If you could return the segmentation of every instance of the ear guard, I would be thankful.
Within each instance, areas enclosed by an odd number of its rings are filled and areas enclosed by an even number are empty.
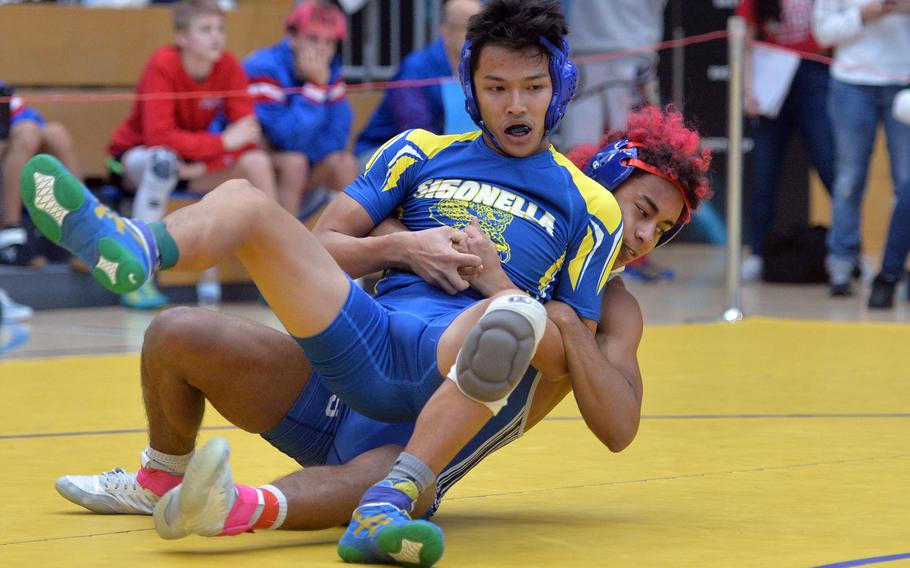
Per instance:
[[[684,208],[682,213],[674,226],[659,239],[655,247],[658,248],[666,244],[675,237],[690,220],[691,216],[691,206],[687,197],[677,181],[650,165],[638,159],[638,149],[635,143],[622,139],[608,145],[595,154],[583,170],[584,173],[605,187],[613,193],[632,173],[636,168],[664,178],[672,183],[679,189],[684,201]]]

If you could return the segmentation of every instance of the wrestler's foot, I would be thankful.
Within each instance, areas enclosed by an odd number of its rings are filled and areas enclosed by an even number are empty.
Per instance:
[[[156,287],[154,280],[150,279],[138,289],[120,296],[120,304],[129,308],[145,310],[151,310],[161,308],[167,306],[169,302],[168,298]]]
[[[277,487],[267,486],[255,488],[234,483],[229,461],[230,447],[224,438],[216,437],[196,452],[188,465],[183,484],[167,492],[154,509],[154,521],[157,532],[163,539],[177,539],[193,534],[204,536],[229,536],[260,529],[277,528],[282,524],[287,512],[287,504]]]
[[[127,472],[120,468],[97,475],[85,476],[69,475],[58,478],[54,486],[60,495],[70,501],[94,512],[104,514],[139,514],[150,515],[160,497],[172,488],[180,484],[182,476],[159,470],[142,467],[138,473]]]
[[[89,190],[56,159],[46,154],[39,154],[28,161],[20,177],[20,186],[24,203],[36,227],[49,239],[82,259],[90,268],[95,279],[106,288],[120,295],[135,290],[148,280],[158,260],[153,236],[144,223],[124,218],[99,203]]]
[[[154,508],[154,519],[155,527],[160,536],[165,539],[178,539],[193,533],[205,536],[214,536],[224,531],[228,517],[237,499],[229,463],[230,449],[226,439],[216,436],[195,453],[187,467],[183,483],[167,492]]]
[[[406,480],[396,484],[389,480],[385,480],[369,489],[354,513],[346,531],[338,543],[338,554],[347,563],[390,564],[414,568],[430,567],[440,559],[444,551],[444,539],[441,529],[432,523],[422,520],[412,520],[407,512],[387,501],[385,494],[389,492],[402,492],[398,486],[402,483],[412,483]],[[416,494],[416,486],[411,493]]]

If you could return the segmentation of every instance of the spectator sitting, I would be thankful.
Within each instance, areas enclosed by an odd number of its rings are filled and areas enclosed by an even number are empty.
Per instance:
[[[306,191],[321,187],[341,191],[357,177],[357,166],[352,154],[345,151],[350,134],[353,117],[352,110],[346,98],[346,86],[341,75],[341,62],[337,47],[347,34],[345,17],[337,6],[315,0],[307,0],[297,6],[286,19],[287,37],[278,43],[253,53],[243,63],[250,80],[250,90],[255,102],[255,111],[262,125],[276,171],[279,203],[292,214],[298,215],[302,196]]]
[[[438,134],[451,134],[477,130],[464,109],[465,101],[463,92],[457,80],[421,87],[398,87],[387,90],[379,106],[358,138],[354,150],[359,162],[364,165],[377,148],[396,135],[408,129],[419,128]],[[392,81],[440,78],[456,78],[466,31],[468,19],[481,10],[480,0],[448,0],[444,6],[439,39],[428,46],[407,56]]]
[[[81,177],[77,155],[70,134],[62,124],[55,122],[48,123],[37,111],[25,105],[20,97],[12,96],[9,105],[9,111],[2,120],[10,122],[1,129],[8,135],[0,137],[0,169],[2,173],[2,219],[0,223],[0,264],[9,265],[41,267],[46,260],[38,254],[22,223],[22,205],[19,187],[19,175],[28,159],[40,152],[52,154],[60,159],[77,177]],[[13,95],[13,90],[0,81],[0,97]]]
[[[176,44],[161,48],[153,54],[142,73],[137,88],[138,99],[129,116],[116,130],[109,145],[109,153],[115,157],[115,174],[121,174],[125,189],[135,192],[133,216],[147,223],[162,219],[169,196],[180,180],[186,180],[189,190],[204,193],[230,178],[245,178],[270,195],[275,195],[275,183],[269,156],[257,147],[261,133],[247,90],[248,84],[245,74],[237,59],[225,49],[224,15],[214,0],[185,0],[174,5],[173,16]],[[149,309],[165,305],[167,300],[150,280],[145,286],[120,298],[127,307]],[[222,133],[209,133],[209,128],[216,116],[223,116],[228,124]],[[157,97],[144,99],[142,95],[200,93],[194,97]],[[240,92],[226,97],[205,94],[205,92]]]

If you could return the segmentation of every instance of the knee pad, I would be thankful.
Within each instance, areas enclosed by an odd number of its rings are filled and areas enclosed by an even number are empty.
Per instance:
[[[137,189],[133,205],[133,217],[147,223],[159,220],[164,216],[166,202],[178,183],[177,166],[177,156],[171,151],[162,147],[148,148],[145,155],[137,156],[136,160],[143,159],[142,177]]]
[[[515,294],[500,297],[491,302],[477,324],[469,333],[448,376],[465,396],[486,406],[495,416],[508,401],[508,397],[525,374],[538,345],[545,332],[547,319],[546,311],[542,304],[526,295]]]
[[[149,150],[143,180],[158,184],[162,187],[169,187],[171,192],[176,186],[177,182],[177,168],[178,162],[176,154],[172,151],[163,147],[154,147]]]

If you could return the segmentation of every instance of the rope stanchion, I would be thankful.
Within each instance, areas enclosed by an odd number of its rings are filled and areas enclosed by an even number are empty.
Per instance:
[[[746,25],[744,18],[733,16],[728,21],[728,62],[729,70],[728,97],[727,193],[727,240],[725,257],[727,304],[722,316],[725,321],[733,322],[743,319],[741,307],[741,261],[742,247],[741,243],[743,162],[742,157],[743,121],[743,82],[745,51]]]

